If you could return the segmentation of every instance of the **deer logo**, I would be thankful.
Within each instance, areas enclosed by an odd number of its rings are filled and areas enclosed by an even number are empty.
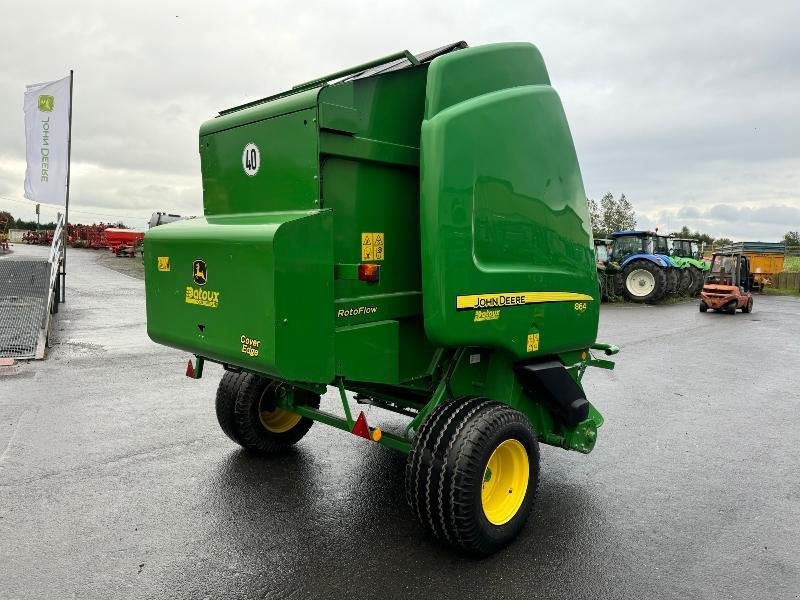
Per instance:
[[[207,284],[207,269],[205,261],[201,259],[198,259],[193,262],[193,279],[196,284],[201,286]]]

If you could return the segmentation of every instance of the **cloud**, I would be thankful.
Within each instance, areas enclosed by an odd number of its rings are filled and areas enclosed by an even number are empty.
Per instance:
[[[742,1],[646,3],[619,1],[588,3],[535,3],[524,0],[492,1],[405,3],[402,11],[384,3],[282,3],[258,1],[214,5],[186,0],[112,3],[84,0],[48,4],[47,11],[27,0],[5,0],[0,25],[0,56],[4,58],[0,81],[0,196],[21,198],[24,168],[21,100],[25,84],[62,76],[75,68],[73,215],[117,214],[143,220],[154,210],[194,214],[202,212],[197,134],[200,124],[220,109],[274,93],[297,83],[404,48],[417,52],[463,38],[472,45],[509,40],[531,40],[541,49],[570,121],[588,196],[598,198],[608,191],[627,194],[644,223],[701,223],[709,232],[772,239],[800,226],[795,214],[779,208],[800,206],[800,124],[796,107],[800,105],[800,38],[795,31],[800,9],[797,2],[746,3]],[[0,201],[0,208],[26,207]],[[36,32],[46,32],[46,42],[37,41]]]

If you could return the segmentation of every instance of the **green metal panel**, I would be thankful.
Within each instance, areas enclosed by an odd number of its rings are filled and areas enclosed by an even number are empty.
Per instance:
[[[530,43],[503,43],[475,47],[448,54],[437,58],[432,62],[429,70],[426,94],[425,119],[430,119],[443,110],[464,101],[495,91],[526,85],[549,85],[550,81],[544,62],[537,48]]]
[[[206,215],[215,215],[319,208],[319,160],[317,146],[316,109],[306,109],[203,135],[200,139],[200,152],[203,187],[204,211]],[[255,175],[248,175],[243,166],[243,151],[248,144],[255,144],[260,154],[260,163]],[[231,119],[235,114],[220,119]],[[255,108],[242,112],[255,112]]]
[[[382,321],[337,328],[335,344],[337,361],[336,374],[352,381],[360,381],[393,384],[399,384],[399,363],[397,350],[399,343],[399,323],[395,321]]]
[[[595,341],[599,314],[595,264],[586,198],[570,133],[560,101],[550,85],[526,85],[487,94],[456,104],[422,122],[421,192],[421,227],[423,262],[423,303],[426,332],[434,343],[449,346],[477,345],[506,349],[519,358],[541,356],[578,348],[586,348]],[[428,80],[436,73],[434,60]]]
[[[333,351],[332,216],[330,211],[310,211],[200,218],[181,221],[152,229],[145,235],[145,266],[148,334],[155,341],[215,360],[291,380],[328,383],[334,376]],[[195,261],[202,261],[203,278],[196,278]]]

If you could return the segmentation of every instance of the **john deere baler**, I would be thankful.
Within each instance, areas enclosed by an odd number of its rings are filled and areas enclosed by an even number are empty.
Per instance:
[[[595,343],[599,310],[595,261],[585,192],[564,111],[537,49],[529,44],[500,44],[471,48],[461,42],[415,56],[402,52],[299,85],[286,92],[224,111],[200,127],[204,216],[151,229],[145,239],[148,333],[152,339],[195,355],[187,373],[199,378],[205,360],[220,363],[226,368],[215,402],[222,431],[251,452],[273,452],[295,444],[316,420],[407,453],[406,492],[412,508],[430,533],[468,552],[487,554],[512,541],[528,519],[539,478],[538,442],[589,453],[603,419],[586,398],[580,381],[587,366],[614,367],[611,362],[592,358],[591,349],[616,352],[613,346]],[[348,389],[358,401],[409,416],[407,428],[389,433],[367,423],[363,411],[354,419]],[[339,389],[341,415],[320,411],[318,401],[329,385]]]

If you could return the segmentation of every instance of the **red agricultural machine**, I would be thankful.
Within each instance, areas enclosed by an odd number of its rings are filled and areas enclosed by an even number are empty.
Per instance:
[[[73,224],[69,225],[68,234],[68,242],[71,247],[82,248],[99,249],[108,247],[104,232],[111,224],[100,223],[89,225]]]
[[[137,246],[141,245],[144,238],[144,232],[127,229],[115,228],[109,228],[105,230],[105,235],[108,247],[118,256],[135,256]]]

